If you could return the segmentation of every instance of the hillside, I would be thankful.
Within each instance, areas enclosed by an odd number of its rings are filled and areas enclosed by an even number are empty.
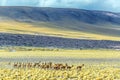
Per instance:
[[[99,11],[94,11],[78,9],[71,9],[53,8],[47,8],[29,7],[0,7],[0,32],[14,33],[31,34],[49,35],[62,37],[77,38],[84,39],[88,39],[107,40],[120,40],[120,14],[118,13],[109,12]]]

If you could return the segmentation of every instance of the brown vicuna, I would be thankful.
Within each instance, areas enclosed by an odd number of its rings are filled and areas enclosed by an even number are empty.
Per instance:
[[[83,63],[81,66],[77,66],[77,70],[81,70],[84,65]]]

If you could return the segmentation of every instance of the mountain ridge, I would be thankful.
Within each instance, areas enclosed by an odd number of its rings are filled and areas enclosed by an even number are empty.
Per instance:
[[[4,20],[10,19],[15,21],[29,23],[35,25],[37,25],[37,27],[41,27],[41,22],[43,22],[48,25],[44,25],[50,28],[58,28],[66,30],[70,30],[81,31],[96,34],[106,35],[113,36],[120,36],[120,14],[118,13],[104,11],[88,10],[81,9],[63,8],[52,8],[46,7],[48,8],[40,7],[27,7],[11,6],[13,7],[7,6],[1,6],[0,9],[0,16],[2,19],[0,20],[6,19]]]
[[[115,24],[116,23],[120,24],[120,15],[119,13],[109,12],[105,11],[89,10],[80,9],[66,8],[54,8],[46,7],[48,8],[42,7],[23,7],[15,6],[17,7],[11,6],[12,7],[8,6],[8,7],[6,6],[2,7],[1,5],[0,9],[0,13],[1,11],[0,15],[4,16],[18,20],[20,19],[29,18],[36,21],[53,21],[51,20],[56,21],[56,20],[58,21],[62,19],[65,19],[61,17],[76,19],[80,21],[86,22],[89,23],[95,23],[97,19],[101,20],[108,19],[108,22],[111,22],[112,18],[116,18],[119,19],[119,21],[113,20]],[[90,20],[85,20],[90,18],[93,18],[94,20],[88,21]],[[38,17],[32,17],[36,15]],[[16,15],[14,15],[15,13]],[[9,12],[10,11],[12,12]],[[16,17],[17,16],[17,19]],[[87,17],[84,17],[85,16]],[[95,18],[94,17],[95,15]],[[43,19],[44,18],[46,19]]]

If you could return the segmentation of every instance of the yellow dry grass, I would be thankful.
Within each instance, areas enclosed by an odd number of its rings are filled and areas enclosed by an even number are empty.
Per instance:
[[[22,68],[18,69],[0,69],[0,79],[3,80],[120,80],[120,70],[119,68],[109,67],[102,66],[98,65],[99,66],[87,66],[83,67],[81,71],[79,71],[75,69],[69,70],[71,71],[65,70],[45,70],[37,68],[23,69]]]
[[[0,52],[0,57],[8,58],[11,57],[11,58],[14,57],[12,58],[17,57],[15,58],[20,57],[49,57],[47,58],[52,57],[56,57],[71,58],[120,58],[120,51],[112,50],[67,50],[53,51],[41,51],[37,50],[39,51],[22,51],[10,52],[6,51]]]
[[[22,23],[14,21],[0,21],[0,32],[9,33],[25,34],[38,34],[47,35],[60,37],[71,38],[87,39],[104,40],[120,40],[120,37],[109,36],[105,35],[96,34],[88,33],[80,31],[68,30],[63,30],[56,28],[50,28],[43,25],[38,26],[26,23]]]

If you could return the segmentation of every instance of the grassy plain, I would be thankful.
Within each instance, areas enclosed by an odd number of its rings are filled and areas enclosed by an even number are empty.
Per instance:
[[[21,50],[15,51],[17,50],[13,51],[9,51],[1,50],[0,53],[0,57],[59,57],[74,58],[120,58],[120,51],[116,50],[109,50],[103,49],[89,50],[91,49],[83,50],[76,50],[72,49],[74,50],[64,49],[38,49],[40,48],[36,49],[34,48],[32,49],[27,49],[30,51],[24,51],[26,50],[20,51]]]
[[[120,78],[120,70],[119,66],[120,66],[119,62],[115,63],[95,63],[93,64],[88,61],[89,64],[84,63],[85,65],[81,70],[77,70],[75,67],[82,64],[76,63],[78,64],[72,63],[75,66],[70,70],[56,70],[50,69],[32,68],[12,68],[12,67],[7,64],[9,63],[4,62],[0,62],[0,65],[4,65],[2,66],[4,67],[0,68],[0,79],[5,80],[41,80],[119,80]],[[11,48],[0,50],[0,58],[20,58],[24,57],[27,58],[31,57],[40,58],[40,57],[45,58],[60,58],[61,56],[61,60],[63,58],[74,58],[74,59],[78,58],[82,58],[86,59],[90,58],[94,59],[98,59],[107,58],[105,59],[118,58],[116,59],[120,58],[120,51],[114,50],[99,49],[89,50],[91,49],[83,50],[77,50],[61,49],[57,49],[39,48],[35,48],[25,47],[23,48],[19,47],[15,47],[13,51],[9,51],[10,49]],[[11,49],[13,49],[12,47]],[[64,63],[63,61],[62,63]]]
[[[88,62],[89,64],[84,63],[85,65],[81,70],[77,70],[75,67],[82,64],[76,63],[78,64],[71,63],[75,65],[74,66],[71,70],[56,70],[48,69],[32,68],[8,68],[9,67],[8,64],[4,62],[2,63],[1,61],[0,65],[6,66],[4,67],[5,68],[0,68],[0,79],[5,80],[39,80],[119,80],[120,78],[120,67],[119,69],[120,64],[112,63],[106,64],[108,63],[95,63],[93,64]],[[54,49],[37,49],[33,48],[32,51],[30,48],[26,48],[26,49],[22,51],[18,50],[19,51],[12,52],[5,50],[1,50],[0,54],[0,58],[16,58],[27,57],[25,58],[32,57],[43,57],[51,58],[56,57],[72,58],[76,59],[77,58],[82,58],[86,59],[91,58],[97,59],[108,58],[108,59],[115,58],[120,58],[120,51],[112,50],[78,50],[70,50],[58,49],[60,50]],[[8,66],[7,69],[6,67],[7,66]],[[62,63],[64,63],[63,61]],[[28,51],[29,50],[31,51]]]

